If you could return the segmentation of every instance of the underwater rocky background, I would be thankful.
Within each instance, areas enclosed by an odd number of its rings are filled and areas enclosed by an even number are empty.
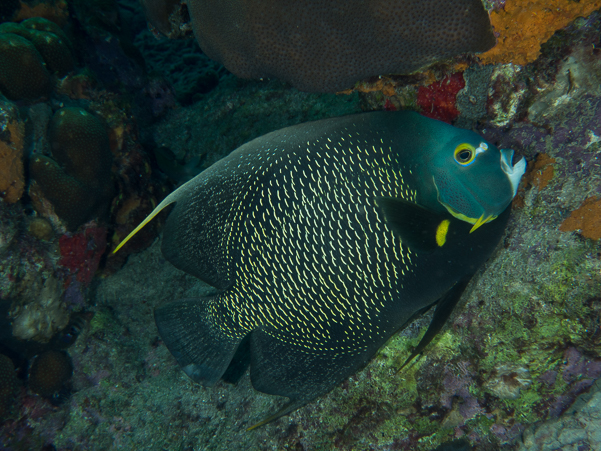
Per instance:
[[[601,81],[601,1],[539,0],[486,1],[500,44],[480,57],[460,56],[410,76],[386,76],[367,79],[341,94],[304,94],[277,80],[240,80],[204,55],[194,40],[167,40],[148,29],[137,1],[11,0],[0,5],[0,356],[0,450],[190,449],[223,450],[427,450],[442,449],[601,450]],[[283,401],[254,391],[247,376],[236,385],[220,383],[209,389],[190,382],[161,341],[154,325],[153,309],[171,300],[208,294],[212,289],[171,266],[160,254],[160,217],[115,255],[110,252],[169,191],[248,140],[287,125],[368,110],[408,108],[461,127],[473,128],[499,147],[511,148],[528,159],[528,170],[514,203],[511,220],[502,244],[473,280],[447,325],[419,360],[398,371],[430,321],[428,314],[391,339],[367,367],[322,398],[265,427],[246,433],[245,429],[275,410]]]

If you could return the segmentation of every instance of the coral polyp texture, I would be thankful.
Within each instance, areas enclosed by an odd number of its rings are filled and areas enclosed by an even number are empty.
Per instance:
[[[487,64],[510,63],[524,65],[535,60],[539,56],[541,44],[545,43],[556,31],[565,27],[577,17],[586,17],[601,7],[601,0],[576,1],[572,0],[507,0],[503,8],[492,11],[490,16],[495,32],[499,34],[496,46],[480,56],[481,61]]]
[[[21,25],[29,31],[27,38],[33,43],[42,56],[46,64],[47,69],[51,72],[56,73],[60,76],[63,76],[74,69],[74,59],[69,46],[68,39],[57,25],[44,19],[38,18],[33,18],[24,21]]]
[[[50,73],[46,70],[44,60],[34,45],[28,40],[20,36],[10,33],[0,33],[0,92],[12,100],[35,99],[48,94],[52,88]]]
[[[482,52],[491,48],[495,42],[488,15],[480,0],[456,0],[451,2],[444,0],[330,0],[325,2],[290,0],[279,1],[253,0],[194,0],[187,3],[196,37],[203,51],[211,58],[221,63],[234,74],[243,78],[275,77],[288,82],[302,91],[333,92],[349,88],[364,78],[392,73],[411,73],[435,62],[467,52]]]
[[[73,365],[70,357],[65,351],[59,350],[48,350],[39,355],[34,359],[29,372],[28,381],[29,390],[44,397],[53,397],[63,390],[73,375]]]
[[[42,18],[31,18],[19,24],[8,22],[0,24],[0,91],[8,98],[14,100],[29,99],[33,100],[48,94],[51,90],[53,82],[50,73],[55,74],[62,77],[74,69],[75,63],[71,48],[71,44],[63,31],[57,24]]]
[[[113,191],[111,174],[112,156],[106,127],[102,121],[82,108],[68,107],[57,111],[49,124],[48,137],[52,151],[52,157],[41,155],[34,155],[30,161],[30,171],[33,182],[30,188],[35,207],[42,213],[46,210],[40,197],[42,197],[51,203],[54,211],[70,230],[74,230],[86,221],[97,215],[102,215],[105,211]]]
[[[12,117],[4,117],[0,118],[0,196],[5,202],[12,203],[17,202],[22,196],[24,189],[23,145],[24,131],[24,124],[18,121],[14,114]]]

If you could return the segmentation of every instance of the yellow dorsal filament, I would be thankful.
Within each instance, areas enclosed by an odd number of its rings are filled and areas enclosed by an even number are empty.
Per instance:
[[[186,185],[182,185],[182,186],[165,198],[144,220],[114,249],[113,254],[115,253],[122,247],[139,231],[157,215],[165,208],[171,204],[177,201],[179,192],[181,188]]]

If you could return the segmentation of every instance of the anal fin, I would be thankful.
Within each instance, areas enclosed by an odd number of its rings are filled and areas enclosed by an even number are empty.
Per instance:
[[[240,344],[244,338],[244,334],[234,330],[229,330],[225,328],[229,321],[213,311],[209,311],[213,298],[205,299],[185,299],[165,305],[155,310],[155,320],[161,337],[186,374],[193,380],[206,386],[214,385],[224,375],[233,359]]]

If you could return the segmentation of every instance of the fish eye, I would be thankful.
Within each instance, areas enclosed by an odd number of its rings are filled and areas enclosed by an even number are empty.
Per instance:
[[[454,155],[455,161],[461,165],[466,166],[470,164],[474,161],[476,154],[475,150],[473,146],[467,143],[462,143],[455,148]]]

